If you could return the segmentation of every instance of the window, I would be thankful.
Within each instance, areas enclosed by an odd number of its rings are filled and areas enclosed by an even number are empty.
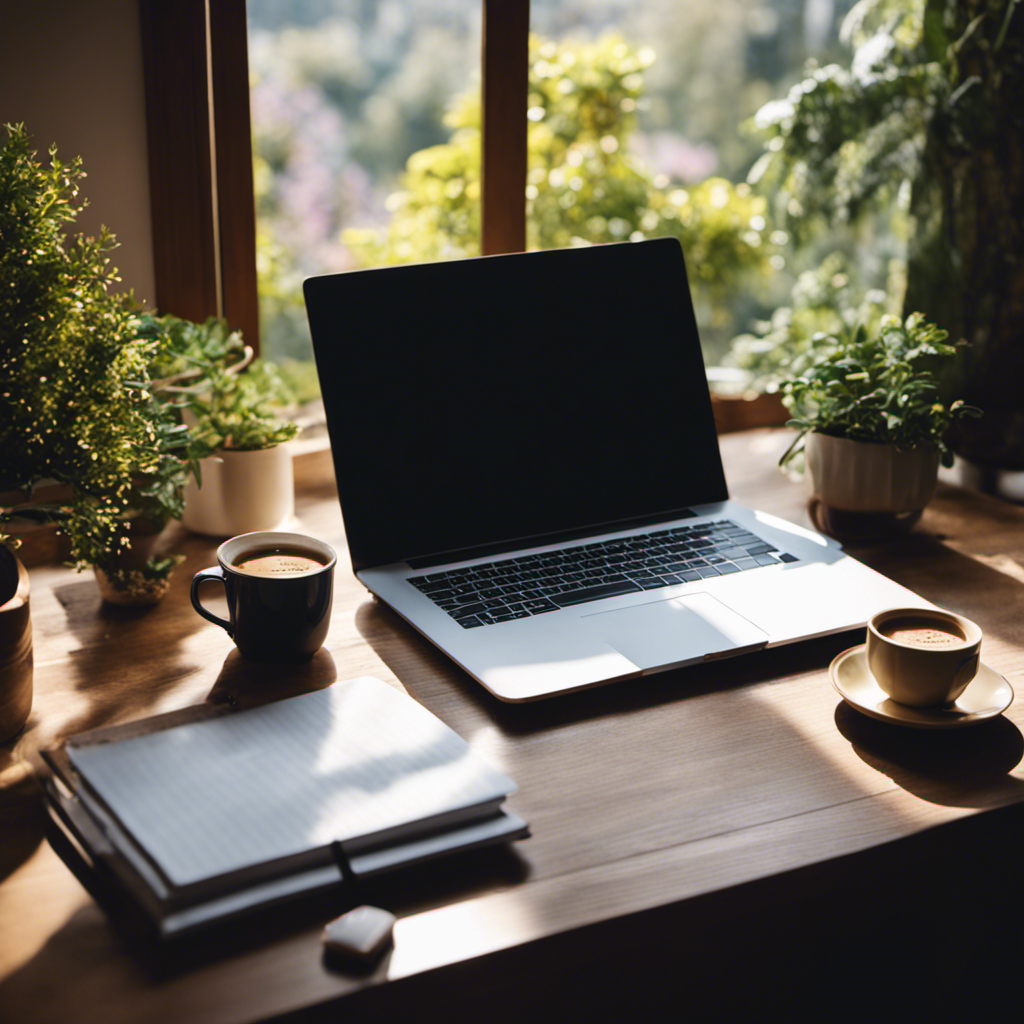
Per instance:
[[[781,269],[778,241],[742,182],[759,147],[738,128],[761,104],[796,81],[807,56],[829,57],[836,44],[836,27],[853,0],[791,0],[783,5],[754,0],[631,2],[624,0],[482,0],[477,23],[475,9],[423,0],[334,5],[326,1],[294,5],[298,20],[291,44],[315,44],[305,60],[373,63],[387,19],[419,49],[434,77],[406,86],[436,91],[438,101],[472,70],[477,32],[482,34],[481,156],[477,219],[482,253],[673,233],[682,238],[698,285],[698,316],[712,362],[751,318],[781,304],[793,281]],[[287,281],[286,296],[264,287],[264,349],[274,357],[299,353],[305,331],[298,285],[305,273],[340,269],[342,265],[272,267],[274,247],[258,245],[253,220],[249,74],[254,71],[252,106],[261,120],[274,101],[266,88],[273,63],[264,48],[267,26],[281,27],[283,3],[249,0],[250,54],[245,0],[182,0],[174,4],[140,0],[147,48],[147,80],[159,306],[196,319],[219,311],[254,341],[258,340],[257,252],[262,283]],[[314,97],[306,97],[312,133],[306,169],[311,179],[322,172],[326,151],[346,134]],[[397,153],[388,152],[390,109],[385,94],[369,112],[372,123],[358,145],[394,164]],[[296,197],[293,246],[337,245],[339,217],[313,243],[301,233],[316,219],[303,211],[301,194]],[[371,28],[364,52],[345,51],[351,37],[329,34],[344,16]],[[462,32],[459,57],[464,66],[453,76],[450,50],[431,49],[435,40]],[[266,153],[257,158],[256,194],[260,202],[278,202],[259,175],[267,173]],[[429,10],[433,35],[413,32],[403,21]],[[359,190],[379,183],[347,181],[349,209],[359,207]],[[600,102],[613,102],[616,123],[602,131]],[[329,88],[354,89],[351,76],[326,74]],[[591,120],[582,127],[565,114],[572,106]],[[257,141],[275,130],[270,120],[256,124]],[[538,145],[536,128],[545,128],[556,144]],[[343,12],[324,23],[323,12]]]
[[[249,67],[245,0],[179,0],[174,4],[140,0],[145,64],[158,307],[192,319],[221,314],[258,346],[259,330],[249,95]],[[522,247],[524,217],[522,200],[525,171],[525,75],[529,3],[518,0],[483,0],[483,104],[491,127],[483,145],[485,165],[482,202],[484,252],[510,251]]]

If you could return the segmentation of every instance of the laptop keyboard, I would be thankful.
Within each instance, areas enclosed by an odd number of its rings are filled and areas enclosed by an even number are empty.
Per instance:
[[[467,629],[550,612],[565,607],[786,562],[798,561],[795,556],[785,553],[728,519],[715,522],[656,530],[649,533],[495,561],[464,568],[411,577],[407,580]]]

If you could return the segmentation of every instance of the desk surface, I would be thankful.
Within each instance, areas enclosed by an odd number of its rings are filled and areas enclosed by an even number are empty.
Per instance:
[[[254,673],[240,662],[224,632],[194,615],[187,596],[190,576],[213,561],[214,541],[182,533],[180,548],[187,556],[164,603],[147,612],[103,608],[91,577],[52,567],[32,570],[36,699],[28,729],[0,751],[0,1015],[7,1022],[184,1020],[222,1024],[281,1016],[345,1000],[345,1020],[386,1007],[388,999],[450,998],[453,984],[486,1006],[497,990],[600,962],[614,943],[631,947],[622,972],[642,972],[644,934],[691,953],[728,926],[743,931],[756,899],[776,910],[789,899],[813,900],[879,865],[855,860],[860,853],[903,848],[927,829],[988,818],[1024,798],[1024,622],[1024,510],[944,486],[913,534],[899,542],[856,549],[857,556],[932,601],[972,617],[986,629],[983,659],[1010,681],[1019,696],[1004,717],[971,729],[924,734],[869,720],[843,705],[829,683],[827,668],[834,655],[860,639],[848,634],[528,705],[505,705],[488,696],[392,613],[370,599],[341,564],[329,643],[309,667]],[[531,822],[533,837],[506,849],[424,868],[370,895],[399,915],[393,951],[368,975],[333,969],[320,959],[320,929],[339,907],[307,908],[168,959],[154,959],[130,949],[44,839],[41,798],[25,758],[75,732],[230,695],[242,701],[306,689],[365,673],[401,684],[520,785],[508,806]],[[756,431],[721,439],[732,496],[749,504],[806,524],[802,487],[786,479],[774,465],[789,436],[785,431]],[[297,509],[302,529],[345,550],[333,482],[324,474],[301,486]],[[751,888],[774,878],[786,883],[770,892]],[[822,875],[822,865],[841,865],[845,875]]]

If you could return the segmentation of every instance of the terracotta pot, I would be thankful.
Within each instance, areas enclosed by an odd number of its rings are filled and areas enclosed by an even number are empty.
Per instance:
[[[287,443],[272,448],[248,451],[221,450],[216,455],[201,461],[202,487],[190,478],[185,489],[185,508],[181,523],[192,531],[209,536],[226,537],[252,532],[278,529],[289,522],[294,512],[294,482],[291,448]]]
[[[805,441],[805,466],[811,494],[809,508],[812,520],[819,529],[843,540],[874,540],[906,532],[915,524],[933,495],[936,486],[939,454],[934,446],[924,444],[903,450],[893,445],[853,441],[812,432]]]
[[[110,604],[132,607],[147,607],[158,603],[168,592],[170,585],[169,577],[153,580],[146,580],[141,577],[127,589],[115,586],[106,572],[96,566],[94,574],[103,599]]]
[[[32,633],[29,602],[29,576],[27,570],[8,548],[0,544],[0,743],[10,739],[23,729],[31,711],[33,674]]]

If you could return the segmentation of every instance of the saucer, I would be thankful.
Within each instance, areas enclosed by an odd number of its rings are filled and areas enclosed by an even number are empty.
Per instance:
[[[918,708],[902,705],[889,698],[879,686],[868,668],[865,645],[861,644],[839,654],[831,663],[829,673],[833,686],[848,704],[865,714],[883,721],[919,728],[949,728],[973,725],[1001,714],[1015,698],[1009,683],[1001,675],[982,663],[976,676],[957,700],[951,704],[938,707]]]

